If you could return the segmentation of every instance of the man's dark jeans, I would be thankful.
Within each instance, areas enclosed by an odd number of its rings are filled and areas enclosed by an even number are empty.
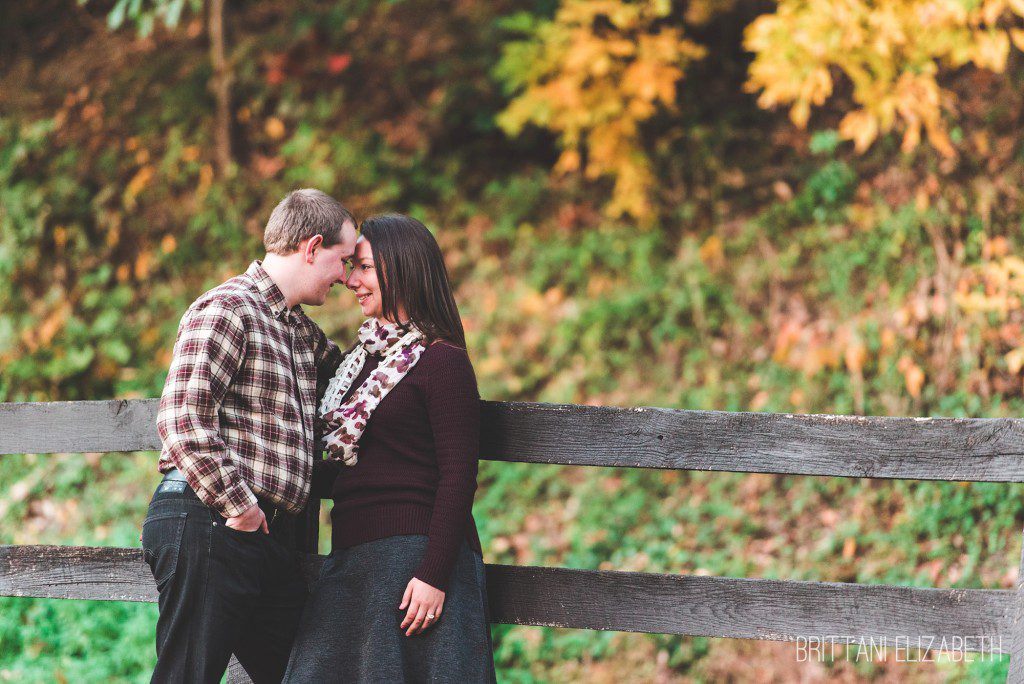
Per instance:
[[[144,557],[152,571],[159,591],[159,615],[156,638],[157,662],[152,682],[220,682],[233,652],[256,684],[281,681],[307,594],[290,537],[294,534],[294,518],[279,513],[270,526],[271,533],[242,532],[226,527],[224,518],[203,504],[183,481],[172,484],[162,482],[149,506],[142,533]]]

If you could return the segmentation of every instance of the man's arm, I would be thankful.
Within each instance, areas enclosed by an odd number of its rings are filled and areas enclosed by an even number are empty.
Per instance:
[[[222,302],[212,301],[197,309],[190,309],[182,318],[171,364],[160,402],[157,423],[158,431],[171,460],[182,473],[199,498],[227,518],[238,516],[256,504],[258,500],[236,470],[237,456],[226,445],[220,433],[219,408],[241,365],[246,350],[244,325],[238,314]]]

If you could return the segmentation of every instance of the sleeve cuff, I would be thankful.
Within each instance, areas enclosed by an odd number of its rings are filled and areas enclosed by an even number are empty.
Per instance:
[[[223,517],[228,518],[239,515],[258,503],[257,498],[244,482],[239,481],[237,484],[227,490],[219,497],[215,501],[213,506]]]
[[[443,592],[447,592],[453,564],[444,562],[444,559],[433,559],[428,556],[424,558],[414,574],[414,577]]]

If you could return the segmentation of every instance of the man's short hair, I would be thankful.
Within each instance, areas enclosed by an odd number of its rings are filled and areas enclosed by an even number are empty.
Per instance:
[[[267,252],[284,255],[297,251],[299,243],[318,234],[323,236],[324,247],[331,247],[341,242],[341,233],[343,225],[348,222],[356,223],[351,213],[336,200],[319,190],[313,189],[301,189],[290,192],[274,209],[267,223],[264,234],[264,244]]]

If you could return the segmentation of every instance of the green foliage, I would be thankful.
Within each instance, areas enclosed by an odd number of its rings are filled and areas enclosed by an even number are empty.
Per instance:
[[[111,30],[119,29],[127,22],[133,22],[142,36],[150,36],[156,24],[161,23],[170,28],[176,28],[185,10],[189,9],[194,12],[201,12],[204,0],[116,0],[111,8],[107,17],[107,24]],[[86,4],[90,0],[77,0],[80,5]]]
[[[149,604],[107,603],[0,598],[0,681],[33,682],[57,681],[98,682],[144,682],[149,680],[155,660],[153,641],[156,619],[156,606]]]

